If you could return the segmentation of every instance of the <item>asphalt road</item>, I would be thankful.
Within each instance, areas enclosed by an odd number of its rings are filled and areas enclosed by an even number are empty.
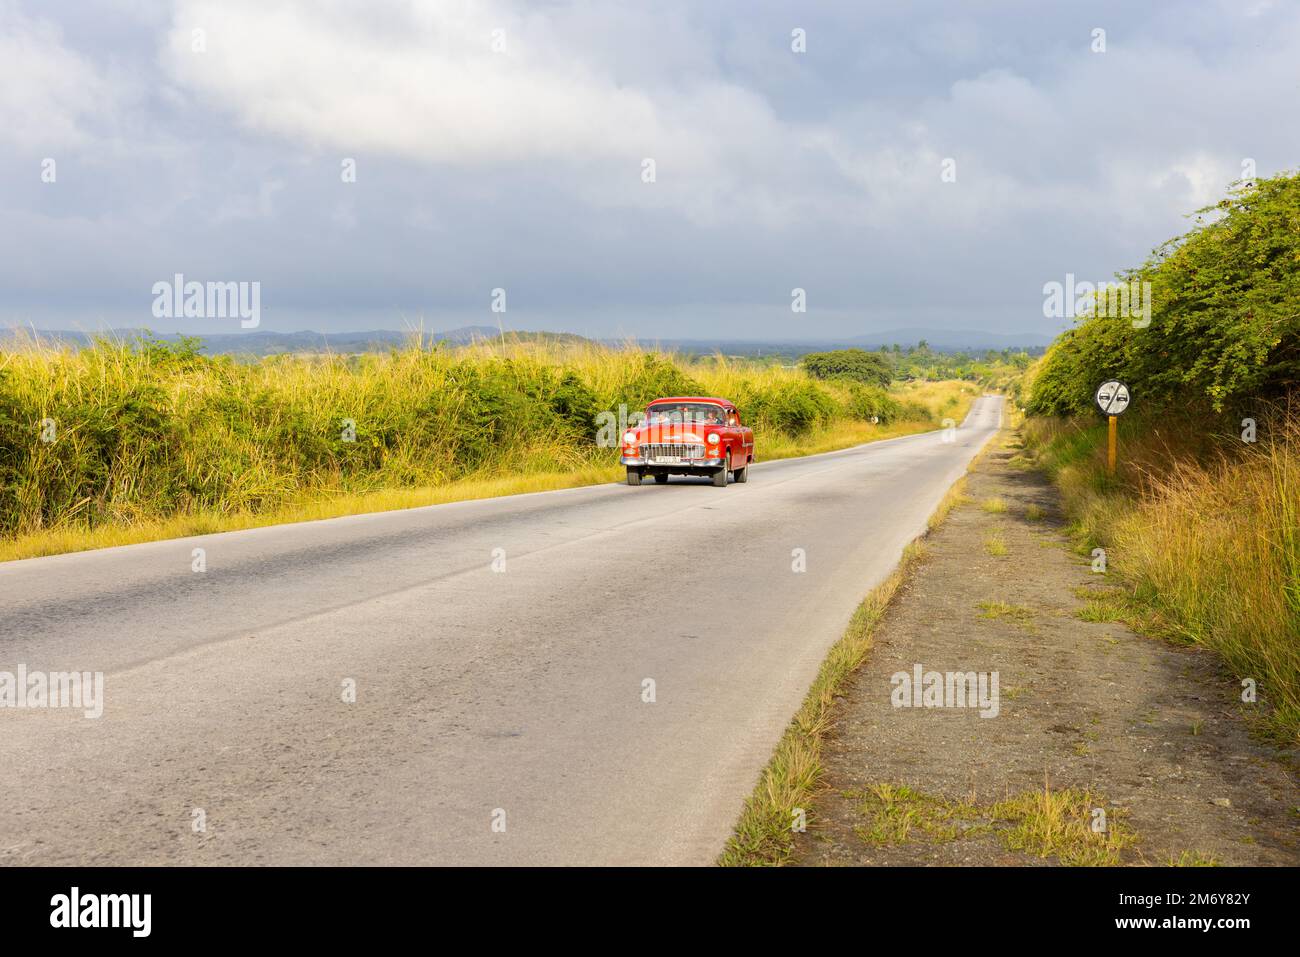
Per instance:
[[[806,458],[764,463],[754,466],[749,483],[716,490],[704,479],[675,478],[668,486],[607,485],[282,526],[0,564],[0,670],[104,672],[104,714],[96,720],[69,708],[0,708],[0,863],[155,864],[707,864],[714,860],[789,718],[863,595],[889,572],[943,495],[1000,422],[1001,400],[983,397],[950,439],[937,431]],[[205,549],[206,571],[192,571],[194,548]],[[795,548],[804,550],[807,571],[793,571]]]

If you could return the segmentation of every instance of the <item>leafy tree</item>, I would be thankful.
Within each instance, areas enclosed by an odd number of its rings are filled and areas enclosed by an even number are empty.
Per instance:
[[[893,370],[889,361],[881,354],[854,348],[827,352],[806,354],[801,361],[806,371],[815,378],[845,380],[886,387],[893,380]]]

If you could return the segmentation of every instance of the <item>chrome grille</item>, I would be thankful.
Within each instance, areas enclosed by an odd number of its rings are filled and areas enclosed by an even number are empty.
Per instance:
[[[677,444],[655,443],[640,446],[641,456],[649,463],[662,459],[677,459],[681,460],[703,458],[705,457],[705,446],[701,444]]]

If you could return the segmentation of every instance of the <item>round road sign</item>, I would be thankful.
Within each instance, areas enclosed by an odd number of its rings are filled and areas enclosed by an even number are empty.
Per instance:
[[[1117,380],[1110,380],[1103,383],[1097,390],[1095,396],[1095,401],[1100,410],[1107,415],[1121,415],[1130,405],[1130,393],[1127,385]]]

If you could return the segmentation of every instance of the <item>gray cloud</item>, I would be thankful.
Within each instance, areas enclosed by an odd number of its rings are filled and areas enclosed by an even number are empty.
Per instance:
[[[1300,60],[1300,11],[1283,4],[1076,5],[935,3],[908,5],[757,3],[330,3],[179,0],[171,6],[94,0],[71,10],[0,1],[0,321],[51,327],[148,324],[165,331],[232,330],[218,322],[152,320],[150,286],[168,277],[261,281],[264,329],[340,329],[491,322],[489,291],[507,288],[510,326],[609,334],[818,337],[906,326],[1041,331],[1042,284],[1070,273],[1096,280],[1141,260],[1156,243],[1186,228],[1185,214],[1218,196],[1252,157],[1262,175],[1296,165],[1295,63]],[[808,289],[808,314],[789,312],[790,289]],[[790,31],[807,30],[807,53],[790,52]],[[57,160],[57,183],[40,182],[43,159]],[[356,159],[357,183],[340,181],[342,159]],[[1092,29],[1106,29],[1107,52],[1091,53]],[[656,159],[657,182],[641,182],[642,158]],[[940,181],[943,159],[956,161],[957,182]]]

